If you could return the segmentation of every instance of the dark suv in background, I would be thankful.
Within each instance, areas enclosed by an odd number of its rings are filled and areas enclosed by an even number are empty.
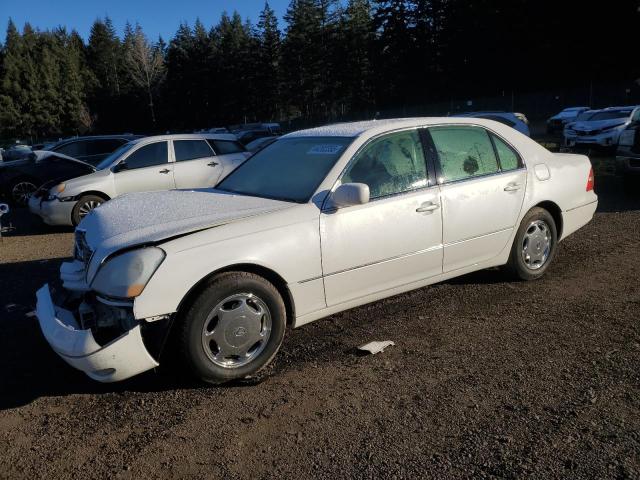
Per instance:
[[[46,150],[48,151],[60,153],[91,164],[95,166],[98,164],[111,153],[124,144],[141,137],[142,136],[125,134],[126,135],[115,135],[93,136],[78,137],[62,140],[49,146]]]

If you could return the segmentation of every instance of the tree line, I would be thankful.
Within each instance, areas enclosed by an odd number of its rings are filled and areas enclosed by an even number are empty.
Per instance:
[[[120,39],[109,17],[95,20],[86,42],[77,32],[63,27],[42,31],[26,23],[21,30],[9,19],[5,41],[0,47],[0,137],[29,137],[35,139],[85,133],[187,131],[248,121],[295,120],[305,124],[373,117],[378,111],[508,91],[528,91],[640,77],[636,38],[640,25],[640,3],[636,0],[618,0],[611,5],[598,5],[576,0],[503,0],[292,0],[281,24],[267,1],[255,24],[237,14],[223,13],[218,23],[209,29],[198,19],[193,26],[182,23],[171,40],[149,39],[140,25],[127,24]]]

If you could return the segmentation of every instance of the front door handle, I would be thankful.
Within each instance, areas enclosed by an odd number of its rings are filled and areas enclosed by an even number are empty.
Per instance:
[[[211,167],[214,167],[218,165],[218,162],[213,161],[207,164],[207,165]]]
[[[159,171],[159,173],[166,174],[170,172],[171,170],[165,168],[165,169]]]
[[[520,190],[521,186],[520,184],[516,183],[511,183],[504,187],[504,191],[510,192],[512,191],[516,191]]]
[[[436,204],[432,202],[425,202],[419,207],[415,211],[419,213],[432,212],[440,208],[440,205]]]

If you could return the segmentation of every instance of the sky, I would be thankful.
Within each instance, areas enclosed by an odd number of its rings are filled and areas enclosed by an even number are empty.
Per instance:
[[[264,0],[142,0],[0,0],[0,41],[4,41],[4,34],[9,17],[13,20],[20,30],[26,21],[33,26],[42,30],[51,29],[61,25],[71,29],[75,28],[86,41],[91,27],[96,18],[108,15],[121,36],[126,20],[133,24],[139,22],[150,39],[156,39],[160,34],[167,41],[174,35],[180,23],[185,21],[192,26],[198,17],[207,28],[217,23],[223,11],[231,13],[236,9],[245,20],[248,16],[253,23],[257,23],[260,12],[264,6]],[[269,3],[279,17],[282,26],[282,18],[291,0],[269,0]]]

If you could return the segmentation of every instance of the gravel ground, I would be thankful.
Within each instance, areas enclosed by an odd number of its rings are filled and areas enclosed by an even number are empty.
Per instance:
[[[562,243],[556,261],[542,280],[530,283],[510,281],[497,270],[479,272],[339,314],[289,333],[275,364],[261,383],[214,388],[191,384],[177,373],[151,372],[121,384],[100,386],[68,367],[47,347],[32,316],[35,289],[55,275],[60,262],[71,251],[71,230],[50,231],[19,210],[3,221],[17,227],[0,245],[0,478],[164,478],[169,477],[286,478],[640,478],[640,255],[640,193],[626,196],[607,159],[596,159],[600,208],[592,223]],[[375,356],[358,356],[353,348],[370,340],[394,340],[396,345]]]

